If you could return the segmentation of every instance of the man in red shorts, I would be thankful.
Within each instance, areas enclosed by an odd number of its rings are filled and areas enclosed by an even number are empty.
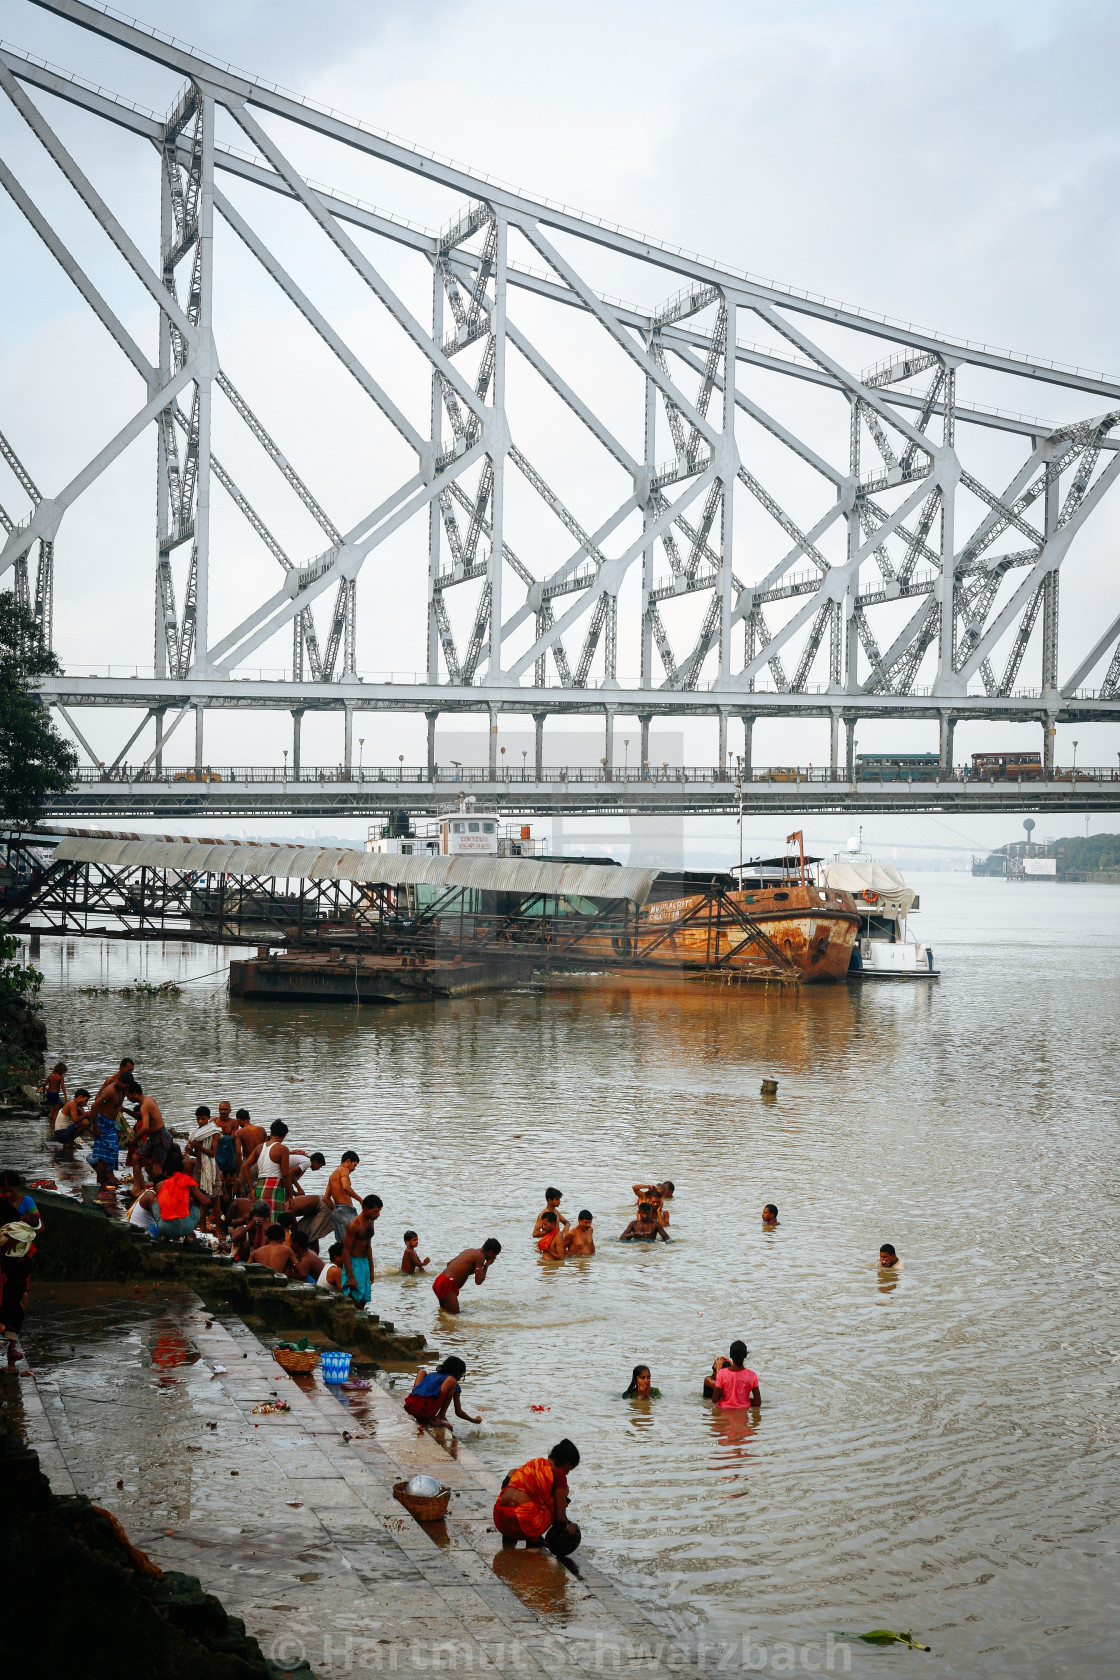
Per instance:
[[[432,1286],[442,1309],[455,1314],[460,1312],[459,1290],[473,1272],[476,1285],[480,1285],[484,1282],[490,1266],[501,1251],[501,1243],[495,1238],[488,1238],[480,1248],[467,1248],[450,1261],[435,1279]]]

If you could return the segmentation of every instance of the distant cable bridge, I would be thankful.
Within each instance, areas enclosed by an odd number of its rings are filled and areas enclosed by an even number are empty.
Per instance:
[[[829,721],[829,765],[818,808],[870,809],[854,764],[861,719],[936,720],[942,784],[954,784],[953,725],[974,718],[1038,723],[1043,779],[1000,789],[999,800],[1069,809],[1118,802],[1111,772],[1071,783],[1054,772],[1055,725],[1120,719],[1120,587],[1059,638],[1059,582],[1073,544],[1120,474],[1120,381],[907,326],[742,274],[489,181],[219,64],[89,3],[26,0],[183,80],[165,117],[3,45],[0,89],[150,299],[152,356],[142,348],[41,205],[1,159],[0,183],[137,375],[135,413],[64,485],[20,459],[20,425],[31,408],[65,414],[74,394],[45,380],[5,394],[0,447],[25,512],[0,510],[0,563],[50,643],[56,590],[70,599],[106,583],[67,565],[65,516],[127,448],[150,432],[155,447],[154,664],[129,677],[68,674],[41,685],[94,767],[57,811],[274,813],[381,810],[386,788],[354,774],[354,714],[403,710],[427,717],[427,764],[391,797],[424,809],[443,793],[435,748],[438,718],[481,713],[489,725],[489,762],[477,786],[524,809],[595,809],[589,793],[542,781],[549,719],[594,714],[603,722],[602,784],[617,803],[615,720],[636,718],[642,746],[626,809],[727,809],[741,775],[756,809],[751,730],[757,719],[806,716]],[[235,246],[247,252],[368,403],[378,447],[369,460],[369,509],[346,529],[285,453],[281,431],[219,357],[212,324]],[[150,263],[46,116],[60,100],[151,145],[159,155],[159,263]],[[290,711],[293,761],[262,800],[208,774],[205,715],[224,708]],[[355,154],[406,183],[446,224],[432,231],[309,182],[291,158],[310,133],[320,172],[331,147],[350,171]],[[715,719],[712,781],[678,780],[671,796],[649,773],[649,725],[670,716]],[[238,558],[212,539],[213,497],[221,492],[277,567],[275,584],[238,620]],[[312,298],[313,282],[341,257],[361,287],[385,357],[359,352]],[[385,621],[387,553],[395,580],[413,583],[414,609],[391,624],[405,679],[357,670],[358,610]],[[274,477],[268,502],[254,506],[214,449],[215,411],[223,428],[240,427]],[[536,728],[535,777],[503,791],[496,746],[502,714],[527,714]],[[338,775],[304,781],[300,733],[307,712],[338,714]],[[268,194],[303,214],[302,282],[258,229]],[[117,758],[103,766],[74,715],[91,706],[126,712]],[[1067,417],[1053,423],[1014,415],[1025,382]],[[405,262],[423,276],[424,314],[385,278]],[[165,768],[167,743],[193,718],[193,766]],[[312,552],[277,534],[296,512],[320,531]],[[615,302],[592,276],[626,280],[640,307]],[[928,810],[935,795],[916,782],[887,796]],[[354,442],[345,419],[331,416],[340,458]],[[961,785],[960,810],[998,795]],[[144,623],[151,602],[136,600],[119,613]],[[973,397],[1006,388],[1007,411]],[[797,797],[769,783],[771,810]],[[1011,447],[1017,464],[991,479]]]

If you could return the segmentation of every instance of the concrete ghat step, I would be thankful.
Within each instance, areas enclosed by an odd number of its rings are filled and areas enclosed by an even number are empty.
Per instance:
[[[688,1661],[604,1576],[580,1558],[578,1578],[546,1554],[501,1549],[490,1520],[498,1479],[460,1442],[452,1455],[377,1385],[344,1408],[318,1379],[290,1379],[248,1327],[235,1318],[218,1321],[196,1296],[176,1291],[162,1302],[159,1337],[176,1336],[201,1358],[175,1367],[173,1404],[194,1440],[170,1439],[167,1450],[141,1464],[131,1431],[104,1422],[105,1405],[89,1406],[87,1385],[69,1386],[65,1369],[44,1379],[35,1410],[35,1431],[77,1488],[116,1513],[137,1543],[163,1566],[195,1574],[281,1663],[306,1657],[317,1674],[438,1668],[468,1675],[508,1671],[524,1680],[571,1673],[680,1674]],[[426,1469],[454,1489],[444,1538],[417,1525],[391,1494],[396,1480]],[[136,1356],[135,1337],[122,1313],[114,1372],[121,1418],[151,1417],[152,1369]],[[287,1414],[252,1415],[271,1392],[289,1402]]]

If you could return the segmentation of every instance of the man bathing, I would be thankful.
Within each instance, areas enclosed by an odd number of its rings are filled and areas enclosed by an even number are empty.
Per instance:
[[[704,1394],[722,1410],[745,1409],[759,1405],[761,1398],[758,1375],[744,1365],[749,1350],[740,1339],[730,1345],[730,1358],[717,1358],[713,1364],[711,1375],[704,1379]]]
[[[672,1181],[667,1180],[660,1183],[634,1184],[632,1190],[639,1204],[644,1201],[649,1202],[659,1223],[667,1227],[670,1219],[669,1211],[663,1204],[673,1197],[675,1187]]]
[[[546,1209],[540,1216],[537,1223],[540,1228],[540,1234],[537,1245],[542,1256],[561,1261],[565,1258],[565,1232],[561,1227],[556,1212]]]
[[[620,1235],[620,1241],[633,1241],[654,1242],[660,1239],[665,1242],[672,1240],[655,1215],[652,1204],[643,1201],[639,1206],[636,1219],[632,1220]]]
[[[776,1204],[769,1203],[765,1205],[762,1212],[762,1223],[764,1228],[773,1228],[779,1226],[778,1211]]]
[[[265,1243],[250,1254],[250,1264],[264,1266],[286,1277],[296,1276],[296,1261],[286,1239],[286,1233],[281,1225],[274,1223],[265,1228]]]
[[[418,1236],[415,1231],[407,1230],[404,1234],[404,1250],[401,1262],[401,1272],[408,1275],[418,1272],[423,1272],[430,1263],[430,1257],[425,1257],[422,1261],[418,1255]]]
[[[65,1103],[55,1118],[50,1142],[61,1145],[63,1157],[72,1158],[75,1144],[79,1136],[91,1129],[88,1108],[90,1093],[83,1087],[78,1087],[69,1102]]]
[[[331,1173],[323,1199],[326,1206],[332,1209],[333,1230],[337,1242],[343,1242],[348,1224],[356,1216],[358,1198],[351,1181],[351,1174],[361,1162],[356,1151],[348,1150],[342,1154],[339,1167]]]
[[[579,1211],[577,1224],[564,1234],[565,1254],[574,1256],[593,1255],[596,1251],[593,1236],[593,1215],[588,1209]]]
[[[377,1220],[384,1204],[379,1196],[371,1194],[363,1198],[360,1210],[347,1225],[343,1242],[342,1268],[344,1276],[343,1293],[363,1307],[371,1302],[372,1267],[371,1246]]]
[[[885,1243],[880,1246],[878,1265],[881,1270],[897,1270],[901,1264],[894,1245],[890,1243]]]
[[[493,1519],[506,1544],[515,1544],[522,1539],[530,1548],[545,1545],[558,1557],[565,1557],[577,1548],[581,1539],[580,1527],[568,1520],[568,1473],[577,1467],[580,1461],[579,1451],[569,1439],[563,1439],[553,1448],[547,1458],[535,1458],[511,1472],[506,1478],[493,1510]]]
[[[449,1261],[443,1270],[434,1280],[432,1287],[442,1309],[455,1314],[460,1312],[459,1293],[467,1278],[473,1274],[476,1285],[480,1286],[485,1280],[489,1269],[501,1251],[501,1243],[495,1238],[489,1238],[478,1248],[468,1248]]]

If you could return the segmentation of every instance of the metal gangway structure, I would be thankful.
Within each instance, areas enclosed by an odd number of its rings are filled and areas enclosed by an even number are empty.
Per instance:
[[[66,517],[128,448],[147,438],[155,484],[149,599],[120,604],[131,625],[155,621],[152,666],[45,678],[42,687],[91,763],[65,811],[214,810],[204,719],[222,709],[290,712],[293,772],[268,795],[280,811],[304,809],[300,724],[309,711],[338,716],[341,781],[353,775],[355,715],[404,711],[427,717],[426,789],[437,790],[436,727],[439,717],[480,714],[489,730],[488,784],[498,784],[497,719],[512,712],[534,719],[540,770],[548,720],[593,714],[602,721],[604,780],[616,771],[615,721],[638,720],[638,771],[649,770],[649,725],[666,717],[716,720],[715,779],[754,783],[752,729],[758,718],[827,719],[829,784],[854,788],[855,729],[867,719],[926,718],[950,782],[956,722],[979,719],[1035,723],[1049,783],[1056,725],[1120,719],[1120,587],[1059,634],[1059,581],[1120,472],[1120,380],[908,325],[773,283],[496,183],[81,0],[12,0],[9,28],[44,11],[71,28],[75,64],[92,36],[169,101],[161,114],[8,42],[0,46],[0,94],[17,116],[36,171],[45,156],[110,244],[120,275],[145,293],[144,333],[75,253],[78,244],[21,181],[22,153],[0,159],[0,185],[114,342],[134,380],[134,411],[67,481],[42,490],[16,456],[24,414],[72,402],[46,378],[3,394],[4,456],[31,508],[4,516],[0,567],[30,602],[29,558],[37,548],[41,634],[51,637],[51,594],[72,599],[94,584],[65,554]],[[370,448],[358,514],[335,512],[290,459],[291,412],[262,412],[240,332],[222,341],[219,328],[245,262],[254,263],[360,401]],[[150,205],[114,209],[96,185],[96,150],[63,139],[72,109],[155,153]],[[404,673],[358,669],[359,613],[385,619],[388,577],[411,586],[412,610],[393,608],[392,635]],[[215,541],[217,495],[235,507],[275,575],[245,611],[242,549]],[[368,331],[347,334],[317,299],[340,267],[360,289]],[[77,715],[94,706],[124,713],[120,751],[109,764],[88,747]],[[250,500],[223,456],[236,430],[271,475],[267,499]],[[350,182],[359,165],[416,219],[312,181],[332,166]],[[317,424],[336,429],[340,459],[353,444],[350,408],[325,400]],[[168,741],[189,719],[195,748],[169,769]],[[525,808],[554,808],[567,791],[539,786]],[[127,228],[146,215],[151,261]],[[300,219],[296,234],[277,231],[276,205]],[[331,494],[354,505],[358,491],[343,473]],[[1018,413],[1021,404],[1052,408],[1050,420]],[[353,810],[381,809],[358,793]]]

